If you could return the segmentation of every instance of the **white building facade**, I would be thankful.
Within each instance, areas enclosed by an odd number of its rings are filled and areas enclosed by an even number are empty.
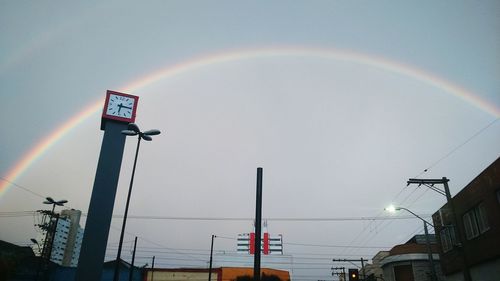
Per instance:
[[[81,215],[81,211],[71,209],[73,210],[64,210],[60,213],[54,235],[52,245],[50,245],[50,233],[46,242],[42,242],[46,245],[44,246],[50,248],[51,246],[50,260],[57,264],[64,266],[77,267],[84,230],[80,227],[79,223]],[[38,241],[45,241],[48,232],[45,232]],[[33,249],[39,252],[38,247]]]

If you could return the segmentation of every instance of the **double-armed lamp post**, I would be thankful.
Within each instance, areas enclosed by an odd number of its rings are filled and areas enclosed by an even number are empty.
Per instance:
[[[138,140],[136,149],[135,156],[129,188],[127,198],[124,216],[121,231],[116,261],[114,275],[114,281],[119,281],[119,266],[121,258],[121,253],[126,223],[129,205],[133,184],[135,173],[138,155],[141,140],[152,141],[152,136],[161,134],[160,130],[154,129],[141,132],[138,126],[134,123],[130,123],[127,130],[123,130],[121,133],[127,136],[138,136]]]
[[[56,233],[58,220],[54,222],[53,220],[55,208],[57,206],[65,206],[63,205],[69,201],[65,200],[59,200],[57,201],[50,197],[46,197],[46,199],[43,203],[48,205],[52,205],[52,208],[49,221],[50,221],[49,227],[46,231],[45,237],[40,255],[42,259],[44,259],[46,268],[48,261],[50,261],[54,239],[55,233]],[[41,265],[40,262],[36,274],[36,280],[38,280],[39,273]],[[37,244],[40,252],[40,246],[35,239],[31,239],[31,241]],[[50,235],[50,242],[47,241]]]

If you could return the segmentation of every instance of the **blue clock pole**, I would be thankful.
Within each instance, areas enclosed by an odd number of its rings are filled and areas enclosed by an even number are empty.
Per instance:
[[[111,91],[108,91],[101,127],[104,131],[104,135],[97,167],[85,228],[75,280],[78,281],[96,281],[101,280],[102,270],[114,205],[126,136],[122,134],[122,131],[127,129],[130,122],[133,122],[134,116],[129,120],[113,120],[113,116],[108,118],[105,114]]]

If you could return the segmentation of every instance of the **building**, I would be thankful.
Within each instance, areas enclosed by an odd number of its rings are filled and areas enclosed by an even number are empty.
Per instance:
[[[370,264],[366,264],[360,271],[362,276],[364,275],[366,276],[366,280],[383,280],[383,272],[381,264],[382,260],[386,257],[389,256],[390,252],[388,251],[379,251],[372,259],[372,263]]]
[[[50,262],[44,265],[45,260],[40,257],[34,257],[33,252],[31,257],[29,256],[23,259],[14,270],[10,274],[9,278],[5,279],[1,278],[4,271],[0,270],[0,280],[17,281],[50,280],[51,281],[66,281],[75,280],[76,272],[76,268],[63,266]],[[128,263],[122,260],[121,259],[119,266],[119,280],[128,280],[132,271],[131,281],[142,281],[144,274],[144,268],[133,267]],[[116,260],[104,262],[100,281],[112,281],[115,273]],[[2,243],[0,240],[0,249]]]
[[[498,240],[500,236],[500,158],[497,159],[457,194],[446,204],[433,214],[433,219],[438,240],[441,265],[447,281],[464,280],[464,268],[468,268],[472,280],[500,280],[500,244]],[[457,221],[456,228],[453,220]]]
[[[147,268],[145,273],[144,280],[147,281],[153,280],[160,281],[204,281],[208,280],[209,269],[192,268],[192,269],[187,268],[177,269],[155,269]],[[240,277],[253,277],[253,268],[249,267],[221,267],[217,268],[213,268],[211,274],[211,280],[216,281],[234,281]],[[276,276],[282,281],[289,281],[290,279],[289,271],[266,268],[261,268],[261,275]]]
[[[394,246],[384,258],[379,263],[383,271],[383,280],[388,281],[430,281],[432,277],[431,269],[426,242],[425,235],[416,235],[404,244]],[[443,280],[439,262],[439,257],[434,235],[430,234],[431,247],[434,266],[438,280]]]
[[[0,280],[21,280],[27,278],[31,278],[34,274],[34,266],[30,267],[24,265],[31,264],[38,264],[34,261],[35,255],[30,247],[23,247],[6,242],[0,240]]]
[[[77,267],[83,235],[83,229],[81,228],[79,223],[81,215],[81,211],[73,209],[69,210],[64,210],[59,214],[58,218],[54,219],[57,223],[53,237],[51,232],[49,231],[44,232],[38,241],[48,241],[44,243],[46,248],[50,250],[50,260],[59,265],[66,266]],[[38,244],[37,247],[33,246],[34,251],[39,252]]]

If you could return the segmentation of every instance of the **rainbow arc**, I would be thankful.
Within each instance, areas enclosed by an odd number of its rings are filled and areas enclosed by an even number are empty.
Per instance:
[[[319,58],[323,59],[348,62],[372,67],[411,78],[441,90],[497,118],[500,118],[500,108],[463,88],[439,77],[414,67],[386,59],[345,50],[297,47],[280,47],[275,48],[247,49],[216,53],[193,58],[174,65],[170,65],[136,79],[117,90],[121,92],[132,93],[142,88],[164,79],[183,74],[202,68],[228,62],[250,60],[260,58],[293,57]],[[9,181],[0,182],[0,195],[6,191],[11,184],[10,182],[14,182],[39,158],[69,132],[95,114],[99,113],[103,106],[103,100],[99,100],[90,104],[83,110],[58,127],[47,136],[41,140],[18,160],[4,177]]]

